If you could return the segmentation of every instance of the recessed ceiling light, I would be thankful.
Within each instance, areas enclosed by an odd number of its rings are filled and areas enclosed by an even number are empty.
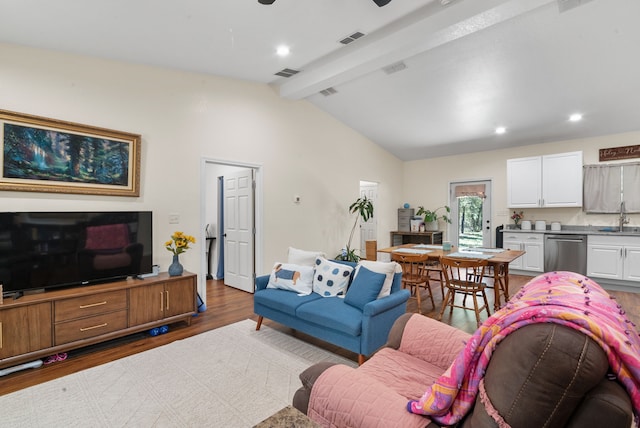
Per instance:
[[[501,135],[506,133],[506,128],[504,127],[498,127],[495,129],[495,133]]]
[[[284,57],[290,54],[290,48],[287,46],[286,46],[282,45],[284,46],[279,46],[276,51],[277,55],[281,57]]]
[[[575,113],[570,115],[569,120],[572,122],[577,122],[583,119],[583,115],[579,113]]]

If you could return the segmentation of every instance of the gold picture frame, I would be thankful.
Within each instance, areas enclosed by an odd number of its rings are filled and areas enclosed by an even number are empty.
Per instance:
[[[0,190],[38,192],[138,197],[140,192],[140,169],[141,135],[8,111],[0,109]]]

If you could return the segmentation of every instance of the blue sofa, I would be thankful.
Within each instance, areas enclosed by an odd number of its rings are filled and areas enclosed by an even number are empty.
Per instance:
[[[267,287],[269,275],[257,277],[254,298],[254,312],[259,316],[256,329],[259,330],[264,317],[353,352],[359,354],[358,362],[362,364],[365,359],[385,344],[390,330],[396,319],[406,312],[406,304],[410,295],[409,291],[401,287],[401,273],[395,273],[390,295],[367,303],[362,310],[345,303],[342,297],[323,297],[315,293],[303,296],[291,291]]]

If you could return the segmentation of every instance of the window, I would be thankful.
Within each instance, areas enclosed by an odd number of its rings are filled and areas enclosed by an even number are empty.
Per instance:
[[[625,213],[640,213],[640,163],[627,163],[629,164],[603,165],[584,165],[583,210],[588,213],[619,213],[622,201],[625,205]]]

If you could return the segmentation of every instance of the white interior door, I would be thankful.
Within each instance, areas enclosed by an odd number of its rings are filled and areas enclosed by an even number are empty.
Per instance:
[[[374,208],[374,215],[366,222],[360,222],[360,255],[364,258],[366,249],[366,240],[377,240],[377,231],[376,208],[378,185],[377,183],[367,182],[361,182],[360,187],[360,197],[366,197],[371,200]]]
[[[244,169],[235,173],[225,174],[224,179],[224,246],[225,250],[224,275],[224,284],[252,293],[254,289],[254,180],[252,169]]]

